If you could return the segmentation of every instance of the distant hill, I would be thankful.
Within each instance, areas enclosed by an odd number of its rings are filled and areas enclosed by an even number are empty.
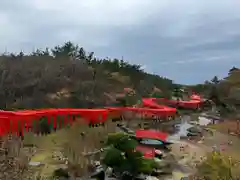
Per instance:
[[[235,110],[239,111],[240,109],[240,69],[235,67],[234,67],[229,70],[228,75],[228,76],[222,79],[218,79],[216,75],[211,81],[207,81],[203,84],[199,84],[191,87],[194,91],[204,95],[207,98],[209,98],[215,101],[216,103],[221,105],[233,107]]]
[[[142,70],[140,65],[131,64],[123,60],[115,59],[99,59],[95,57],[93,52],[87,53],[84,49],[77,46],[70,42],[68,42],[60,46],[57,46],[51,49],[47,48],[44,50],[37,50],[28,55],[21,52],[19,54],[7,53],[0,56],[0,109],[17,109],[28,108],[28,109],[52,107],[79,107],[102,106],[111,104],[116,93],[122,92],[123,88],[128,87],[134,89],[139,97],[149,95],[154,88],[158,88],[165,92],[167,92],[175,87],[172,80],[152,74],[147,73]]]
[[[221,87],[226,91],[226,100],[230,102],[239,106],[240,106],[240,69],[235,67],[231,69],[230,70],[227,77],[223,79],[220,83]]]

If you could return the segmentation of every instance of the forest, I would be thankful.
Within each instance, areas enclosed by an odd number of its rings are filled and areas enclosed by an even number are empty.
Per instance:
[[[141,65],[130,64],[122,59],[99,59],[94,56],[94,52],[87,52],[82,48],[70,42],[68,42],[60,46],[57,46],[51,49],[47,48],[44,50],[37,50],[28,55],[21,52],[19,54],[5,53],[0,57],[0,96],[1,100],[0,105],[0,109],[30,109],[52,107],[100,107],[114,103],[114,97],[122,91],[126,87],[134,89],[139,97],[147,96],[154,88],[158,88],[167,93],[178,85],[175,85],[172,80],[145,72],[141,69]]]

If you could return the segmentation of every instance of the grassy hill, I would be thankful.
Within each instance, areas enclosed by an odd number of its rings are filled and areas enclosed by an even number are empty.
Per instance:
[[[154,87],[158,88],[165,92],[167,92],[175,86],[171,80],[160,76],[147,73],[142,70],[140,65],[136,65],[117,59],[99,59],[95,57],[93,52],[88,53],[82,48],[70,42],[68,42],[60,46],[57,46],[51,49],[47,48],[44,50],[37,50],[28,55],[21,52],[17,54],[6,53],[0,56],[0,96],[1,100],[0,105],[0,109],[13,109],[26,108],[30,109],[52,107],[94,107],[107,105],[113,103],[115,94],[122,92],[124,87],[133,88],[139,97],[148,95],[152,91]]]

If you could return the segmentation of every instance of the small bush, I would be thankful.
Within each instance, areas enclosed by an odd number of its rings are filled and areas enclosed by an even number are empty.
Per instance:
[[[53,174],[53,177],[56,178],[69,178],[70,177],[67,170],[60,168],[58,169],[56,169]]]
[[[225,157],[218,152],[213,152],[208,155],[206,160],[198,167],[198,176],[203,178],[206,180],[232,180],[236,179],[233,177],[232,171],[233,165],[231,160]]]

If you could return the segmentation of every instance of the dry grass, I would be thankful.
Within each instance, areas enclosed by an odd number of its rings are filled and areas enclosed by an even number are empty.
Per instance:
[[[31,155],[31,151],[29,151],[29,148],[23,148],[23,146],[22,142],[20,138],[16,136],[7,136],[5,137],[1,137],[1,142],[0,161],[0,178],[1,180],[10,179],[12,180],[17,179],[19,180],[24,179],[24,174],[28,169],[27,165],[29,160],[29,156]]]
[[[214,129],[225,134],[231,132],[237,133],[237,131],[240,131],[240,123],[239,123],[236,121],[230,120],[226,120],[226,121],[216,124],[209,125],[209,128]]]
[[[238,136],[233,136],[228,134],[228,130],[232,132],[236,131],[237,129],[237,123],[236,121],[232,121],[228,120],[230,121],[225,121],[221,123],[212,125],[209,125],[208,127],[215,130],[213,136],[209,141],[206,137],[205,141],[207,142],[206,146],[207,145],[210,147],[215,144],[216,145],[219,147],[221,147],[225,150],[223,151],[221,151],[222,156],[227,159],[230,158],[233,163],[234,161],[234,167],[233,165],[232,170],[233,174],[240,177],[240,158],[239,154],[240,148],[240,140]],[[228,142],[230,142],[233,144],[229,145],[228,146]]]
[[[89,128],[83,121],[77,120],[71,127],[63,129],[45,136],[36,136],[28,134],[25,139],[25,143],[31,144],[32,143],[37,146],[37,150],[35,154],[31,159],[31,161],[37,161],[42,163],[44,165],[37,167],[33,167],[30,169],[34,172],[35,176],[48,177],[52,175],[53,171],[61,167],[63,168],[67,168],[73,178],[79,176],[87,175],[89,165],[95,160],[100,160],[100,155],[98,154],[91,156],[85,156],[85,153],[94,151],[100,149],[102,145],[100,142],[106,137],[109,132],[115,132],[116,124],[108,120],[105,125],[93,128]]]

